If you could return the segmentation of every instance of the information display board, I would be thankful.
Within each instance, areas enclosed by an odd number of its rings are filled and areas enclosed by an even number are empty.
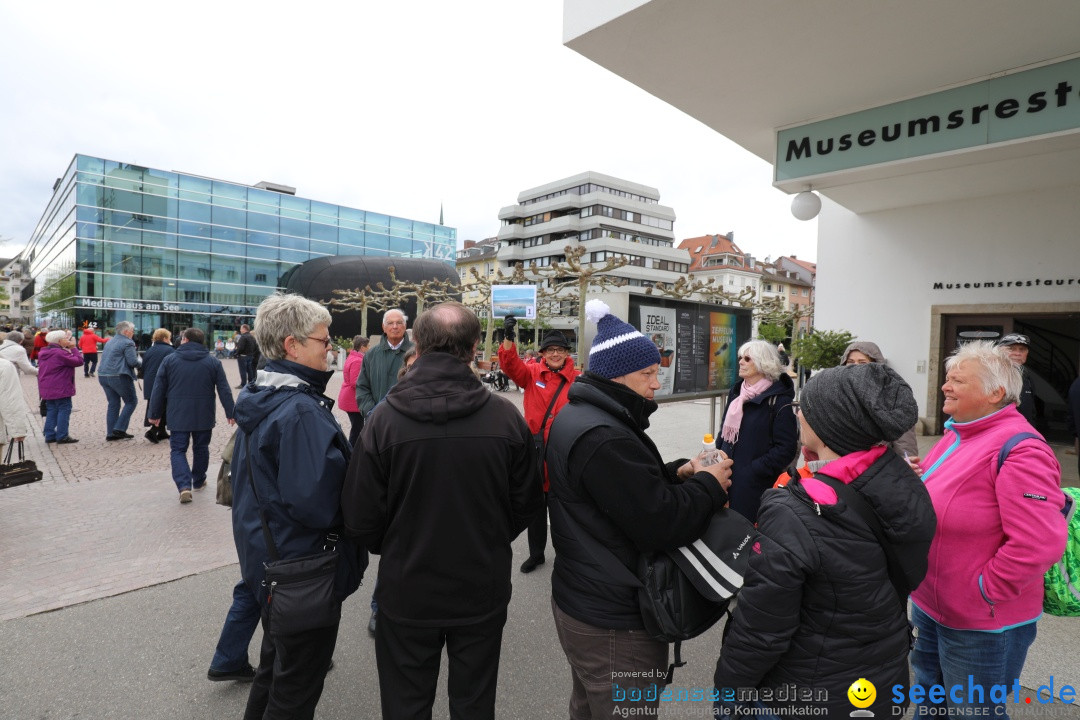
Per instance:
[[[660,388],[656,396],[690,394],[723,393],[732,386],[737,376],[737,348],[751,337],[751,313],[749,309],[712,305],[662,298],[631,296],[628,321],[656,344],[661,356],[659,375]]]

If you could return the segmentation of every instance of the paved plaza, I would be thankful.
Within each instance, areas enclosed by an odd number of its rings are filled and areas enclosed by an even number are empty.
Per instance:
[[[81,442],[67,446],[45,445],[41,432],[42,419],[33,414],[26,452],[46,474],[42,483],[0,491],[0,719],[57,718],[238,718],[246,700],[247,685],[208,682],[204,676],[239,574],[228,509],[215,504],[213,483],[222,449],[230,433],[222,409],[211,447],[211,484],[188,505],[180,505],[169,471],[168,442],[153,445],[142,437],[145,403],[141,398],[130,428],[134,440],[105,442],[105,397],[96,380],[78,373],[70,433]],[[514,544],[514,594],[505,631],[497,714],[506,718],[564,718],[571,679],[556,637],[549,604],[551,560],[527,577],[515,571],[527,554],[524,533]],[[378,718],[379,701],[373,644],[366,632],[367,610],[378,558],[374,556],[363,586],[346,604],[338,645],[317,718]],[[1074,650],[1080,642],[1080,620],[1043,617],[1021,681],[1030,691],[1053,681],[1055,693],[1065,684],[1080,688],[1080,666]],[[666,458],[694,453],[709,425],[708,401],[664,404],[654,417],[650,433]],[[688,666],[676,672],[676,686],[709,688],[720,641],[720,627],[684,645]],[[1080,707],[1042,706],[1037,702],[1015,708],[1014,717],[1080,717]],[[703,717],[707,707],[697,703],[667,703],[660,714],[664,718]],[[1067,484],[1077,485],[1076,457],[1058,449]],[[21,377],[28,410],[38,407],[35,378]],[[446,718],[445,667],[434,717]],[[231,386],[239,382],[235,361],[224,360]],[[342,375],[336,374],[326,394],[336,398]],[[255,661],[261,634],[257,631],[249,655]],[[521,408],[520,393],[500,394]],[[344,428],[349,426],[345,413],[334,410]],[[935,438],[920,438],[920,447],[927,448]]]

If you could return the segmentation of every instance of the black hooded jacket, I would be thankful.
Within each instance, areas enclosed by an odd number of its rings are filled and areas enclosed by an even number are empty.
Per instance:
[[[587,373],[576,380],[569,390],[569,403],[553,421],[546,453],[552,494],[575,524],[605,546],[635,575],[640,553],[674,549],[700,538],[712,516],[727,500],[727,494],[711,474],[701,471],[682,483],[675,474],[682,461],[665,464],[653,442],[644,432],[657,405],[620,384]],[[633,630],[643,628],[636,588],[618,585],[604,573],[558,513],[553,510],[551,530],[555,556],[552,584],[553,600],[563,612],[582,622],[605,629]]]
[[[908,685],[908,621],[888,574],[884,551],[868,526],[843,499],[831,504],[815,501],[801,481],[794,480],[784,488],[765,491],[759,515],[760,544],[754,547],[730,630],[721,649],[714,680],[718,688],[782,688],[791,686],[827,691],[827,701],[794,703],[798,705],[828,706],[828,717],[847,717],[853,708],[846,691],[856,679],[865,678],[875,685],[878,697],[870,709],[879,718],[892,716],[890,688],[895,684]],[[929,496],[917,475],[896,454],[886,451],[848,484],[860,493],[879,518],[885,535],[896,549],[909,586],[916,587],[926,574],[928,552],[937,521]],[[790,704],[778,700],[764,703],[773,707]],[[829,464],[818,475],[829,475]]]
[[[376,595],[380,613],[401,624],[433,627],[475,624],[504,611],[510,599],[511,542],[542,507],[542,493],[531,435],[521,414],[510,402],[489,392],[465,363],[447,353],[433,352],[419,356],[406,376],[393,387],[367,421],[347,473],[342,502],[346,530],[381,557]]]

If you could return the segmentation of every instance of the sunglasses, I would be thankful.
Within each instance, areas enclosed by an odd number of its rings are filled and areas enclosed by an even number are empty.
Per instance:
[[[738,360],[749,363],[753,362],[752,358],[749,356],[742,356],[738,358]]]

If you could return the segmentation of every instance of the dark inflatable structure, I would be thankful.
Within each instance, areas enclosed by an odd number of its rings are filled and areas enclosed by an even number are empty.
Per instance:
[[[458,276],[454,266],[442,261],[418,258],[395,258],[372,256],[330,256],[312,259],[297,266],[283,275],[282,284],[286,290],[320,302],[338,298],[332,292],[337,289],[344,290],[363,289],[366,285],[377,291],[377,283],[381,282],[388,290],[392,284],[390,269],[392,266],[398,281],[417,283],[424,280],[449,280],[457,284]],[[328,306],[333,319],[329,334],[335,337],[351,338],[361,333],[361,316],[359,310],[341,311]],[[368,335],[381,335],[381,321],[384,310],[368,310]],[[416,301],[413,297],[401,308],[409,318],[408,326],[411,328],[416,316]],[[455,299],[460,299],[460,292]]]

